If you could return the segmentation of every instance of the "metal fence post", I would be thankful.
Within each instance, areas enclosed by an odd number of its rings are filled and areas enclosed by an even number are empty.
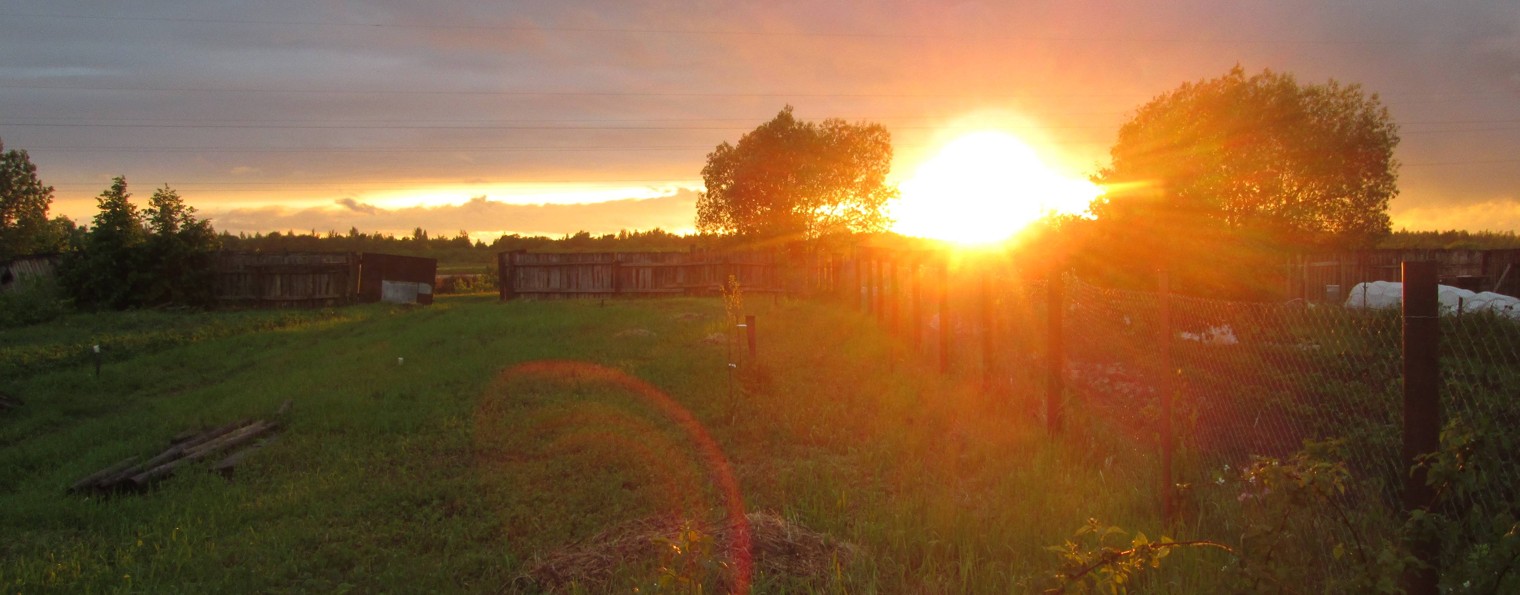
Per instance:
[[[922,331],[923,327],[922,302],[922,269],[920,260],[916,256],[911,263],[911,304],[909,322],[911,329],[913,345],[916,351],[922,347]]]
[[[755,315],[746,315],[745,319],[746,331],[747,345],[749,356],[752,361],[755,359],[757,351],[756,340],[756,319]]]
[[[879,255],[873,255],[871,270],[872,277],[871,310],[878,324],[884,323],[883,298],[883,268],[881,259]]]
[[[1058,268],[1052,266],[1047,277],[1047,367],[1046,394],[1046,411],[1048,430],[1052,433],[1060,432],[1062,424],[1062,404],[1064,356],[1063,317],[1063,280]]]
[[[1162,505],[1164,525],[1170,526],[1174,512],[1174,500],[1173,457],[1175,444],[1173,422],[1175,378],[1172,349],[1172,332],[1169,277],[1167,269],[1160,269],[1158,273],[1159,330],[1160,368],[1159,388],[1161,392],[1161,421],[1160,426],[1162,458]]]
[[[949,261],[947,257],[941,266],[939,301],[939,362],[940,372],[946,375],[950,370],[950,361],[951,327],[949,303],[950,292],[949,281]]]
[[[1438,263],[1428,261],[1402,262],[1403,292],[1402,300],[1404,403],[1402,465],[1411,472],[1406,476],[1404,490],[1404,507],[1407,512],[1431,508],[1435,495],[1427,482],[1427,470],[1415,462],[1419,456],[1438,451],[1441,422],[1439,345],[1440,339],[1438,285]],[[1419,595],[1438,593],[1439,572],[1438,565],[1439,545],[1433,534],[1419,534],[1411,537],[1411,552],[1425,567],[1407,569],[1402,579],[1408,593]]]
[[[895,257],[888,260],[888,274],[887,281],[891,292],[887,315],[889,331],[895,335],[899,329],[899,320],[901,292],[899,287],[898,262]]]
[[[982,263],[983,269],[980,276],[980,318],[982,334],[981,348],[982,354],[982,390],[986,392],[991,391],[993,383],[994,352],[996,347],[995,328],[992,303],[993,299],[991,284],[991,265],[987,263]]]

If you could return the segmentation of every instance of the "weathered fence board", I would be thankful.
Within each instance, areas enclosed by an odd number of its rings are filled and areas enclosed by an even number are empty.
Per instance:
[[[776,252],[572,253],[542,253],[506,252],[498,255],[501,299],[507,300],[523,297],[539,299],[577,298],[600,298],[621,296],[700,295],[718,293],[731,275],[747,293],[786,293],[791,288],[815,283],[811,278],[788,282],[788,274],[811,274],[821,269],[815,266],[800,268],[786,263],[784,257]]]
[[[219,305],[235,307],[325,307],[350,303],[381,300],[386,286],[404,285],[410,292],[392,292],[415,296],[417,302],[426,304],[432,301],[432,288],[436,270],[436,259],[372,253],[334,253],[300,252],[296,253],[224,252],[216,256],[215,294]]]
[[[1354,286],[1363,282],[1400,280],[1400,263],[1406,261],[1429,261],[1437,263],[1441,283],[1475,291],[1490,291],[1520,297],[1520,250],[1376,250],[1346,253],[1302,256],[1287,265],[1284,277],[1286,295],[1311,301],[1344,301]]]
[[[226,253],[218,254],[216,260],[216,296],[219,303],[230,306],[267,307],[319,307],[353,302],[358,286],[358,258],[353,253]]]

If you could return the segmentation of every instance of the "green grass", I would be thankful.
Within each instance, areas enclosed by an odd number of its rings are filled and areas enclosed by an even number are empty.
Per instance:
[[[624,521],[656,515],[712,519],[724,505],[697,437],[707,435],[727,459],[747,509],[773,511],[792,522],[860,546],[862,555],[830,578],[755,577],[757,592],[1024,592],[1045,587],[1056,558],[1043,547],[1061,542],[1089,517],[1157,534],[1154,463],[1111,444],[1108,432],[1079,426],[1051,440],[1019,398],[991,398],[948,378],[861,316],[819,304],[754,302],[761,342],[758,360],[734,356],[742,368],[731,386],[726,347],[703,339],[727,328],[719,300],[495,303],[493,296],[461,296],[422,309],[372,305],[322,312],[76,315],[0,335],[0,387],[26,403],[0,416],[0,586],[6,592],[66,591],[233,592],[298,591],[489,591],[525,588],[514,580],[538,557]],[[105,497],[65,496],[66,485],[127,455],[151,455],[181,430],[270,414],[287,398],[295,403],[280,438],[249,459],[230,482],[207,472],[184,472],[142,494]],[[80,349],[103,341],[109,355],[98,378]],[[618,375],[649,383],[657,394],[631,391]],[[581,364],[519,366],[547,360]]]

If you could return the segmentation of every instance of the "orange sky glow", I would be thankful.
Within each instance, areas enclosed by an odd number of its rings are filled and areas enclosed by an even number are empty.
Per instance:
[[[468,2],[250,5],[217,0],[188,8],[151,2],[133,9],[83,11],[39,0],[0,10],[0,51],[16,59],[0,67],[0,138],[8,149],[25,149],[56,194],[53,211],[87,223],[112,176],[125,174],[140,205],[165,182],[225,232],[374,230],[402,235],[417,227],[448,235],[611,233],[626,228],[691,232],[705,155],[793,105],[799,118],[879,122],[892,133],[901,203],[890,207],[901,233],[982,241],[1004,238],[1043,212],[1080,213],[1097,190],[1087,183],[1133,109],[1183,83],[1220,76],[1234,66],[1290,72],[1307,84],[1334,78],[1379,94],[1400,126],[1400,194],[1390,206],[1395,229],[1520,230],[1520,134],[1520,4],[1488,1],[1439,8],[1410,0],[1338,11],[1308,0],[1240,5],[1199,1],[1150,6],[1070,1],[1039,7],[984,3],[899,3],[869,12],[847,3],[741,2],[685,6],[564,2],[508,7]]]

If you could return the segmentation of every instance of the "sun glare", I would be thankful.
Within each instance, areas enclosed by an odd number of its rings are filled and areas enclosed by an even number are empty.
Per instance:
[[[1089,181],[1066,176],[1047,165],[1030,146],[1011,134],[998,131],[980,131],[958,137],[921,165],[913,176],[900,184],[901,198],[890,213],[895,220],[894,230],[905,235],[939,239],[974,245],[996,243],[1009,239],[1043,216],[1053,213],[1082,214],[1102,191]]]

